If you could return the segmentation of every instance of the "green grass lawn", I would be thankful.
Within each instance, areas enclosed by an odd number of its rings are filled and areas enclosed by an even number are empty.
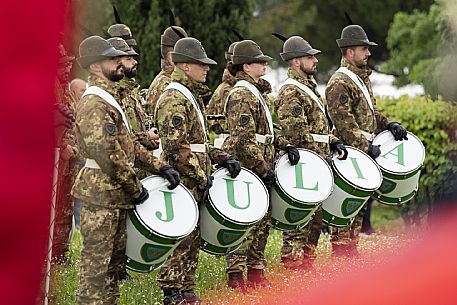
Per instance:
[[[77,230],[74,235],[71,247],[68,255],[69,259],[67,265],[58,267],[53,277],[53,294],[56,295],[57,304],[62,305],[70,305],[77,304],[78,276],[79,261],[82,242],[80,233]],[[146,304],[161,304],[162,300],[162,294],[157,284],[156,280],[158,271],[147,274],[129,272],[133,279],[125,281],[121,286],[121,297],[119,303],[127,305]],[[196,293],[203,297],[210,297],[218,293],[216,292],[225,286],[226,277],[225,270],[225,261],[224,257],[217,257],[201,251],[196,277],[197,281],[197,286]],[[398,207],[391,207],[379,204],[374,204],[372,211],[372,223],[375,230],[381,233],[393,231],[403,226]],[[269,265],[268,270],[273,270],[279,267],[280,254],[280,250],[282,246],[282,232],[271,229],[265,254]],[[322,235],[321,237],[318,256],[324,252],[328,254],[330,248],[328,235]]]

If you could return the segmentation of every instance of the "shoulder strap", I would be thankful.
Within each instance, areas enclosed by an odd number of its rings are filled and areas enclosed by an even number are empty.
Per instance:
[[[207,142],[206,126],[205,124],[204,117],[198,104],[195,98],[189,89],[183,85],[177,82],[171,82],[164,90],[164,91],[172,89],[174,89],[180,92],[186,99],[190,101],[197,113],[203,131],[205,142]]]
[[[319,98],[310,88],[294,79],[290,78],[289,78],[284,82],[283,86],[288,84],[297,86],[297,87],[303,91],[313,99],[320,109],[324,114],[325,116],[325,110],[323,102],[319,99]]]
[[[344,74],[348,76],[357,86],[362,92],[364,95],[368,103],[371,110],[374,111],[374,109],[370,95],[368,90],[366,86],[360,78],[354,73],[345,67],[341,67],[335,72],[339,72]]]
[[[82,97],[89,95],[97,95],[110,105],[112,106],[120,113],[124,123],[130,134],[131,132],[130,127],[128,121],[124,112],[121,107],[112,95],[99,87],[95,86],[89,86],[85,91]]]
[[[239,80],[234,86],[234,88],[243,87],[247,88],[260,102],[265,112],[267,119],[271,135],[274,136],[274,131],[273,127],[272,116],[269,108],[258,89],[252,84],[247,81],[243,80]]]

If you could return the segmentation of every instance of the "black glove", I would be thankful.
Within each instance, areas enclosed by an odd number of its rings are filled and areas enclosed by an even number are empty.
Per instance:
[[[269,169],[261,178],[261,179],[267,188],[270,189],[272,188],[275,182],[275,172],[271,169]]]
[[[240,172],[241,170],[241,166],[239,161],[233,157],[232,156],[228,158],[222,163],[222,166],[228,170],[230,174],[231,178],[236,178]]]
[[[180,181],[180,175],[173,167],[169,165],[166,165],[161,167],[159,171],[159,175],[163,178],[167,180],[170,184],[168,187],[170,190],[175,188],[179,185]]]
[[[138,195],[134,195],[132,199],[133,203],[136,205],[142,204],[144,202],[149,198],[149,193],[147,189],[143,186],[141,186],[141,189],[139,194]]]
[[[291,165],[295,165],[299,162],[300,158],[300,155],[298,149],[293,145],[287,145],[285,149],[286,153],[287,151],[289,162],[290,160]]]
[[[372,159],[376,159],[381,154],[380,145],[375,145],[369,144],[368,150],[368,154]]]
[[[407,136],[407,132],[406,129],[397,122],[391,122],[387,125],[387,129],[391,132],[394,137],[396,141],[403,140],[408,140]]]
[[[199,189],[204,192],[210,191],[208,190],[212,187],[214,178],[211,174],[210,176],[208,176],[206,183],[203,187],[198,186],[198,190]]]
[[[341,160],[346,160],[348,155],[348,152],[345,146],[341,140],[338,140],[334,143],[330,144],[330,149],[333,151],[337,152],[339,156],[338,157]],[[341,154],[342,156],[341,158],[340,156]]]

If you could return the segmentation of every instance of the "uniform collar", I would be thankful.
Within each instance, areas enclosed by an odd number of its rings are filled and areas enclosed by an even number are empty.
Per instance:
[[[185,86],[193,93],[195,93],[202,97],[210,95],[211,93],[210,89],[203,83],[190,79],[184,72],[184,71],[177,67],[175,67],[171,75],[172,82],[173,81],[175,81],[180,83]]]
[[[167,63],[166,63],[164,67],[162,69],[162,73],[170,77],[173,72],[174,68],[173,66]]]
[[[259,79],[258,83],[255,82],[253,78],[243,71],[238,71],[236,75],[236,79],[237,81],[244,80],[256,86],[259,91],[263,94],[268,94],[272,92],[272,90],[271,86],[269,82],[261,78]]]
[[[109,84],[107,81],[93,74],[88,77],[88,85],[91,86],[96,86],[106,91],[112,95],[115,96],[117,93],[117,88],[116,84],[118,83],[114,83],[114,85]]]
[[[117,83],[116,82],[116,87],[120,96],[123,97],[127,96],[129,93],[131,91],[135,89],[140,87],[140,86],[133,77],[132,79],[125,78],[123,79]]]
[[[312,75],[308,75],[304,76],[297,71],[291,68],[289,68],[288,71],[288,77],[297,81],[303,84],[308,87],[312,88],[313,90],[316,88],[317,84],[313,76]]]
[[[237,81],[235,76],[232,75],[227,68],[225,68],[223,74],[222,78],[222,82],[228,83],[228,84],[232,86],[235,85],[236,81]]]
[[[372,72],[372,70],[367,66],[363,68],[359,68],[349,63],[346,59],[347,58],[342,57],[341,62],[341,67],[346,67],[346,68],[354,73],[364,80],[368,79]]]

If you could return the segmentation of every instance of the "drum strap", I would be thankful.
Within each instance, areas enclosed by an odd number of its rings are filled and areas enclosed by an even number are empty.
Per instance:
[[[186,99],[190,101],[194,108],[197,113],[200,123],[202,130],[203,130],[204,140],[206,142],[208,141],[206,131],[206,127],[203,114],[195,98],[189,89],[183,85],[177,82],[171,82],[164,90],[164,91],[172,89],[174,89],[180,92]]]
[[[243,80],[239,80],[234,86],[234,88],[240,87],[244,87],[250,91],[260,102],[264,110],[268,123],[270,134],[266,135],[256,134],[255,136],[257,141],[263,144],[269,144],[273,143],[274,139],[274,133],[272,117],[271,113],[268,106],[263,97],[257,88],[252,84],[247,81]]]
[[[372,142],[374,138],[375,134],[374,136],[374,133],[371,133],[361,130],[362,135],[369,141]]]
[[[317,142],[329,144],[330,138],[330,136],[329,135],[317,134],[311,134],[312,137],[315,142]]]
[[[130,127],[128,121],[124,112],[118,103],[112,95],[106,91],[96,86],[89,86],[85,91],[82,97],[89,95],[97,95],[107,103],[116,109],[121,115],[123,122],[127,129],[129,133],[131,132]],[[85,167],[90,168],[96,169],[100,169],[99,165],[97,163],[94,159],[90,159],[88,158],[85,162]]]
[[[195,152],[201,153],[205,153],[209,150],[207,150],[207,145],[205,144],[190,144],[190,148],[192,152],[197,153]]]
[[[289,78],[284,82],[283,86],[286,85],[291,84],[289,85],[294,85],[311,97],[312,100],[317,104],[319,108],[324,114],[325,116],[325,110],[323,102],[319,99],[319,98],[310,88],[294,79],[290,78]]]
[[[341,67],[335,72],[339,72],[344,74],[348,76],[356,85],[362,92],[364,96],[367,101],[372,112],[374,112],[374,108],[372,102],[371,97],[367,88],[361,78],[351,71],[345,67]]]

